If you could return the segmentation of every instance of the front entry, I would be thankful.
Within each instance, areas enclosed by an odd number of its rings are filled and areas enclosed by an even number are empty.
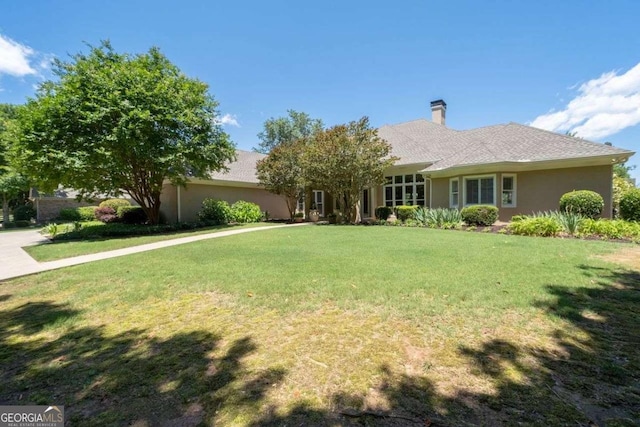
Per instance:
[[[371,216],[370,201],[370,193],[369,189],[365,189],[362,191],[361,200],[361,204],[360,208],[361,212],[361,216],[363,219]]]

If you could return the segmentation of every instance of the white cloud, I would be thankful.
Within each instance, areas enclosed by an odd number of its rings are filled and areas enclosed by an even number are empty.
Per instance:
[[[589,139],[598,139],[612,135],[628,127],[634,126],[640,123],[640,63],[622,74],[612,71],[603,74],[578,86],[578,95],[567,104],[562,110],[549,113],[539,116],[530,123],[531,126],[559,132],[576,132],[577,136]]]
[[[14,76],[20,77],[28,75],[37,74],[37,72],[30,64],[29,58],[33,56],[35,52],[32,48],[28,47],[0,34],[0,74],[8,74]]]
[[[228,125],[238,127],[240,127],[236,115],[229,114],[225,114],[220,118],[217,119],[217,123],[223,125]]]

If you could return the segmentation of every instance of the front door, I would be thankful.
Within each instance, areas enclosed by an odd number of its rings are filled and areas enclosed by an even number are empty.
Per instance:
[[[361,217],[364,218],[369,217],[371,216],[370,209],[370,204],[369,189],[364,189],[362,193],[361,202]]]

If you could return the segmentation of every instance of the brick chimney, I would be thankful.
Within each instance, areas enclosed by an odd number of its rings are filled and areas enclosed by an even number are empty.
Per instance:
[[[445,125],[446,109],[446,103],[442,99],[436,100],[431,102],[432,117],[432,121],[437,124]]]

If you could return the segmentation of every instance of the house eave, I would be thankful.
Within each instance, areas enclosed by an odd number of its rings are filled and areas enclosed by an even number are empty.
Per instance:
[[[436,170],[422,169],[420,173],[433,178],[444,178],[457,175],[481,173],[494,172],[517,172],[532,171],[548,169],[557,169],[577,167],[601,166],[617,164],[626,162],[635,152],[625,152],[612,155],[603,155],[586,157],[563,159],[556,159],[537,161],[530,161],[526,160],[518,161],[508,161],[462,165]]]

